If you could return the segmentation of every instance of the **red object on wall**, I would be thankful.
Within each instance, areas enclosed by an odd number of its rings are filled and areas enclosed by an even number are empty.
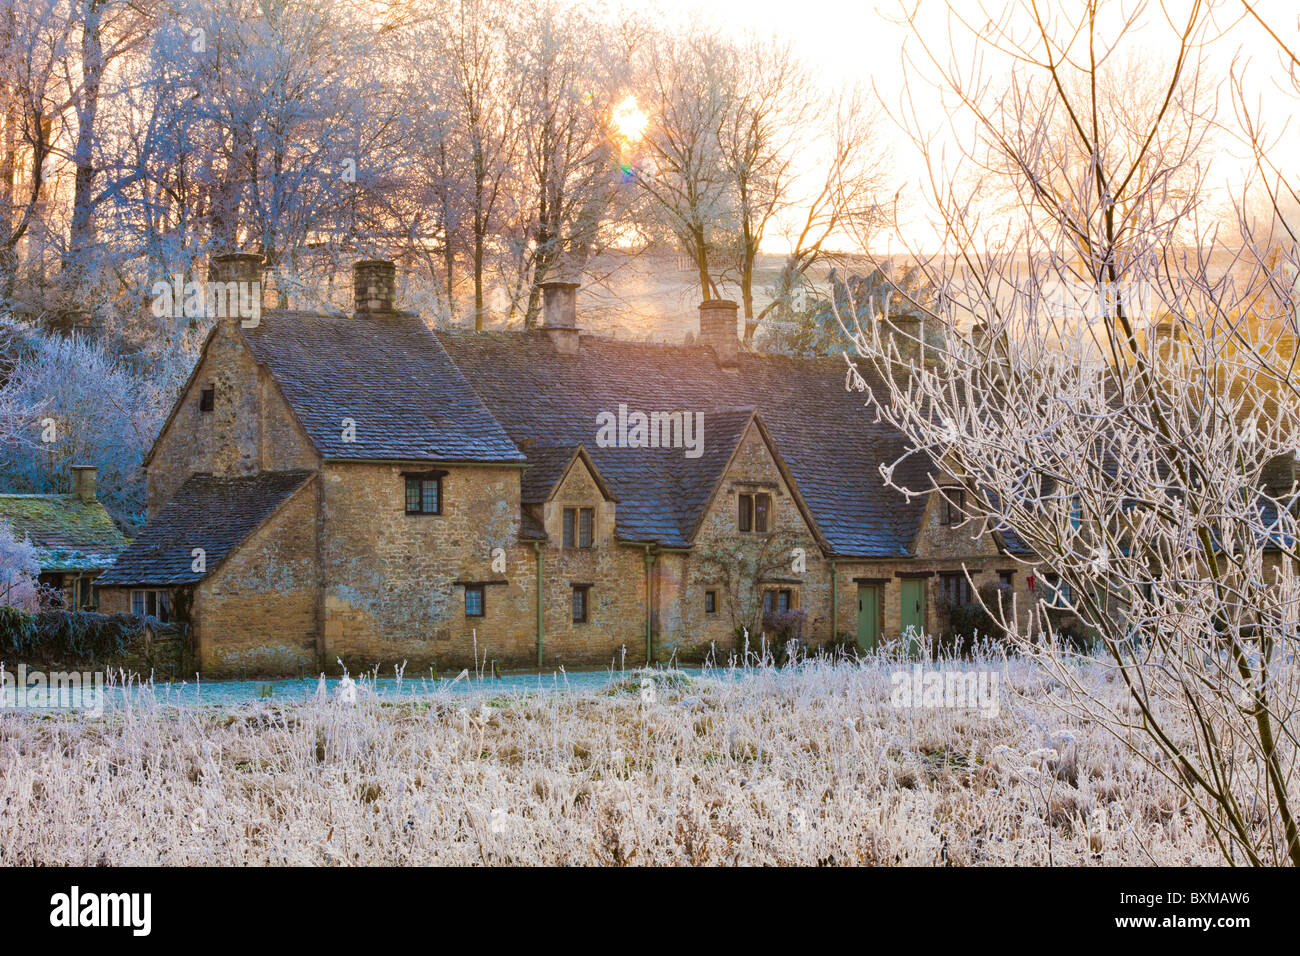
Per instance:
[[[1026,580],[1028,588],[1031,592],[1034,590],[1035,584],[1035,576],[1031,573],[1027,575]]]

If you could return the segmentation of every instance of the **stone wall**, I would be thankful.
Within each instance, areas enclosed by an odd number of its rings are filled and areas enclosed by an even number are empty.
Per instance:
[[[316,535],[318,504],[317,478],[298,489],[286,503],[195,589],[191,619],[201,671],[208,676],[260,676],[315,672],[318,665],[318,621],[319,576]]]
[[[688,660],[710,650],[725,651],[738,650],[737,628],[749,626],[752,650],[760,644],[762,591],[769,588],[790,588],[794,606],[806,612],[803,640],[818,645],[830,639],[828,566],[757,425],[751,423],[741,440],[696,535],[694,550],[680,558],[666,555],[660,560],[658,606],[663,657],[673,648]],[[763,492],[771,496],[768,534],[738,532],[738,494]],[[716,613],[705,613],[705,591],[717,591]],[[802,551],[801,564],[796,566],[796,549]],[[757,585],[751,572],[759,571]]]
[[[619,544],[615,538],[616,503],[606,500],[584,462],[577,460],[542,510],[548,541],[544,547],[544,664],[549,667],[561,664],[637,664],[645,662],[646,578],[644,549]],[[593,548],[563,548],[563,509],[591,507],[595,513]],[[588,622],[575,624],[572,619],[573,584],[590,584]]]
[[[261,470],[313,469],[319,466],[317,454],[281,396],[271,376],[255,362],[235,323],[219,323],[213,332],[189,386],[159,438],[147,468],[148,515],[156,514],[190,475],[201,472],[230,476],[251,474]],[[204,388],[215,388],[213,411],[201,412],[200,399]]]
[[[510,467],[448,466],[442,482],[442,515],[405,515],[403,471],[426,471],[430,465],[328,463],[324,469],[322,493],[323,634],[325,663],[332,668],[339,657],[351,670],[406,662],[410,673],[472,666],[476,654],[507,663],[526,663],[531,648],[535,654],[534,571],[532,548],[519,543],[519,469]],[[500,581],[485,587],[485,616],[476,619],[465,615],[463,582]],[[493,551],[499,547],[505,553],[505,572],[493,569]]]

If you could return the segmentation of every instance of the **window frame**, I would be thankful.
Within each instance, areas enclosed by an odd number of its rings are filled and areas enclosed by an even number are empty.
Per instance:
[[[776,613],[786,613],[797,608],[794,589],[787,587],[780,588],[766,588],[763,592],[763,614]],[[783,609],[780,605],[783,597],[786,605]],[[772,606],[768,607],[770,596]]]
[[[772,497],[770,493],[764,492],[757,492],[753,494],[754,504],[754,520],[753,525],[754,533],[763,534],[768,533],[771,525],[772,505]]]
[[[443,478],[448,474],[444,471],[401,472],[403,480],[403,497],[404,513],[409,516],[421,516],[440,515],[444,514]],[[436,499],[435,510],[427,510],[426,505],[426,486],[429,482],[434,485]],[[411,508],[411,493],[412,483],[416,483],[418,488],[417,495],[418,505],[416,509]]]
[[[1072,591],[1068,582],[1062,582],[1060,575],[1053,571],[1043,575],[1044,594],[1042,599],[1048,608],[1056,610],[1068,610],[1067,605],[1072,602]]]
[[[132,615],[152,617],[163,623],[171,623],[170,591],[155,589],[132,589],[130,593],[130,606]],[[137,595],[140,596],[141,609],[137,611]]]
[[[561,545],[563,549],[570,550],[576,548],[577,534],[577,507],[567,507],[562,509],[561,521],[562,525],[561,536]]]
[[[940,488],[940,524],[944,526],[951,526],[960,524],[965,519],[964,506],[964,488],[955,487]]]
[[[754,522],[754,493],[742,492],[738,494],[737,528],[740,533],[752,533]]]
[[[941,572],[939,576],[940,584],[940,592],[944,600],[951,606],[957,606],[972,603],[973,595],[971,584],[967,579],[965,572]]]
[[[581,506],[578,510],[577,523],[577,548],[582,549],[592,549],[595,544],[595,509],[590,507],[582,508]]]
[[[467,584],[463,586],[465,591],[464,602],[465,617],[470,618],[481,618],[486,616],[486,587],[482,584]],[[471,594],[476,594],[478,601],[478,611],[470,611],[470,600]]]
[[[586,584],[573,584],[572,588],[571,601],[571,616],[573,624],[585,624],[591,622],[590,594],[593,586]],[[581,601],[581,616],[578,616],[579,597]]]
[[[215,385],[208,385],[200,388],[199,403],[199,409],[200,413],[206,414],[214,412],[215,408]]]
[[[717,589],[706,589],[704,593],[704,613],[707,615],[712,615],[717,613]]]

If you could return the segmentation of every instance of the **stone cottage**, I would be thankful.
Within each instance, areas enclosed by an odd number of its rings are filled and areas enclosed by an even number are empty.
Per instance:
[[[960,487],[908,500],[883,485],[878,466],[903,457],[897,472],[922,487],[931,464],[906,452],[904,438],[864,410],[862,395],[845,390],[845,361],[756,354],[739,348],[735,303],[714,300],[700,305],[700,336],[687,345],[642,344],[587,335],[577,328],[574,283],[546,286],[543,326],[530,332],[432,332],[417,315],[397,309],[394,265],[368,260],[355,267],[355,309],[347,316],[268,310],[256,321],[221,319],[147,458],[149,524],[99,583],[105,610],[165,602],[190,628],[204,673],[292,673],[336,666],[458,669],[478,659],[506,667],[634,663],[736,649],[746,628],[754,648],[768,629],[818,646],[837,641],[868,647],[915,630],[936,631],[945,601],[968,599],[968,580],[1019,585],[1024,570],[998,535],[960,527]],[[212,281],[257,282],[258,257],[240,254],[213,261]]]
[[[97,468],[87,465],[75,465],[70,467],[73,491],[69,494],[0,494],[0,521],[7,523],[17,539],[28,539],[36,549],[40,566],[38,583],[67,608],[92,609],[99,605],[98,578],[129,544],[99,500],[97,494]]]

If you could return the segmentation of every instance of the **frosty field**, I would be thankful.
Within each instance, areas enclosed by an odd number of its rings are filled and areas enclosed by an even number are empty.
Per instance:
[[[1099,729],[1068,724],[1055,707],[1058,691],[1026,662],[994,660],[939,665],[996,674],[1001,697],[997,717],[966,708],[898,706],[892,678],[911,663],[879,658],[861,664],[812,661],[796,667],[714,677],[658,674],[651,694],[635,672],[603,689],[529,694],[439,693],[423,698],[384,698],[361,688],[354,705],[334,693],[320,698],[180,708],[138,698],[99,717],[0,714],[0,862],[4,864],[890,864],[1215,865],[1223,859],[1175,787]],[[1099,695],[1119,693],[1105,667],[1091,666],[1084,673]]]

